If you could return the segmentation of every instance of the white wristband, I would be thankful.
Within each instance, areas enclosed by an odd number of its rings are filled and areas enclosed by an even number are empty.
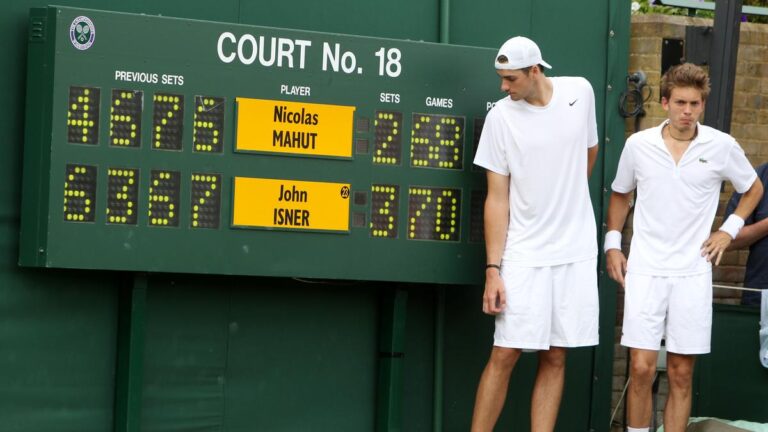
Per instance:
[[[604,247],[604,253],[611,249],[616,249],[621,250],[621,244],[622,234],[618,230],[607,231],[605,238]]]
[[[735,214],[731,214],[722,225],[719,229],[719,231],[723,231],[730,235],[732,239],[735,239],[743,226],[744,226],[745,222],[742,218]]]

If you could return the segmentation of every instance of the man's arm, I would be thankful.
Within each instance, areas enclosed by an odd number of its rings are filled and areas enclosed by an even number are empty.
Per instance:
[[[592,170],[597,158],[598,152],[598,145],[595,145],[595,146],[588,148],[588,170],[587,174],[589,179],[591,176]]]
[[[487,264],[500,265],[506,241],[509,219],[509,187],[510,177],[487,170],[488,191],[484,208],[484,233],[486,246]],[[485,290],[483,298],[483,312],[490,314],[497,314],[503,311],[506,305],[504,286],[499,269],[491,267],[486,269],[486,277]]]
[[[702,244],[702,256],[706,256],[708,262],[715,259],[715,265],[719,265],[723,252],[728,248],[734,238],[727,232],[721,229],[712,233],[708,239]],[[753,183],[749,190],[743,194],[740,201],[733,214],[744,220],[752,213],[762,197],[763,193],[763,185],[758,177]]]
[[[736,238],[729,245],[728,250],[733,250],[746,248],[768,235],[768,217],[758,222],[749,225],[745,225],[739,232]]]
[[[610,234],[611,231],[619,232],[617,244],[606,251],[606,265],[609,276],[619,284],[624,286],[624,278],[627,268],[627,260],[620,248],[620,234],[623,228],[630,210],[630,205],[632,197],[632,192],[625,193],[621,193],[613,191],[611,195],[607,217],[607,230]]]

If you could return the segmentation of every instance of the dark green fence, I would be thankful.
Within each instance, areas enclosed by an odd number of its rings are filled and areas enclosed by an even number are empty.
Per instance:
[[[0,6],[5,61],[0,64],[0,85],[7,102],[0,108],[6,132],[0,170],[0,430],[19,431],[191,430],[254,431],[468,430],[477,381],[490,349],[493,321],[480,313],[481,286],[422,284],[256,277],[112,272],[18,267],[19,242],[26,76],[29,9],[46,4],[18,0]],[[538,40],[556,75],[586,75],[596,92],[602,154],[589,183],[598,220],[602,221],[606,185],[612,178],[625,128],[615,109],[626,71],[630,5],[608,0],[590,3],[557,1],[477,2],[466,1],[327,2],[147,1],[124,2],[61,2],[67,6],[294,29],[495,48],[511,35],[522,34]],[[569,352],[569,366],[558,431],[607,430],[610,406],[615,298],[614,287],[601,278],[601,346]],[[513,378],[513,388],[499,428],[528,428],[529,395],[535,366],[534,356],[525,356]],[[472,66],[493,85],[497,81],[489,61]],[[467,274],[481,274],[482,269],[466,268]]]

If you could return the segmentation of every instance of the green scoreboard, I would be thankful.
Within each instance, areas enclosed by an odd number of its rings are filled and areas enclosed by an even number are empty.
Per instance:
[[[493,50],[485,49],[48,6],[30,11],[20,264],[25,266],[132,271],[253,275],[464,284],[481,282],[484,259],[482,212],[485,184],[484,172],[473,167],[472,162],[486,112],[501,95],[493,68]]]

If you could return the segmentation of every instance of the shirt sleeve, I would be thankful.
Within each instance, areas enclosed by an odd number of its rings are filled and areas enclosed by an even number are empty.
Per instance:
[[[741,147],[734,141],[731,146],[726,164],[722,167],[722,177],[728,180],[733,184],[736,191],[740,193],[746,192],[752,185],[757,178],[757,173],[750,163]]]
[[[474,164],[494,172],[505,176],[510,174],[504,143],[505,139],[509,141],[513,139],[510,134],[505,134],[503,128],[503,120],[496,109],[492,109],[486,117],[474,160]]]
[[[589,81],[585,79],[587,90],[586,90],[588,101],[588,133],[587,147],[590,148],[598,144],[599,137],[598,136],[598,131],[596,119],[596,112],[594,91]]]
[[[616,175],[612,184],[612,190],[619,193],[627,193],[633,191],[636,187],[635,160],[632,149],[631,138],[629,139],[625,145],[621,155],[617,169]]]

